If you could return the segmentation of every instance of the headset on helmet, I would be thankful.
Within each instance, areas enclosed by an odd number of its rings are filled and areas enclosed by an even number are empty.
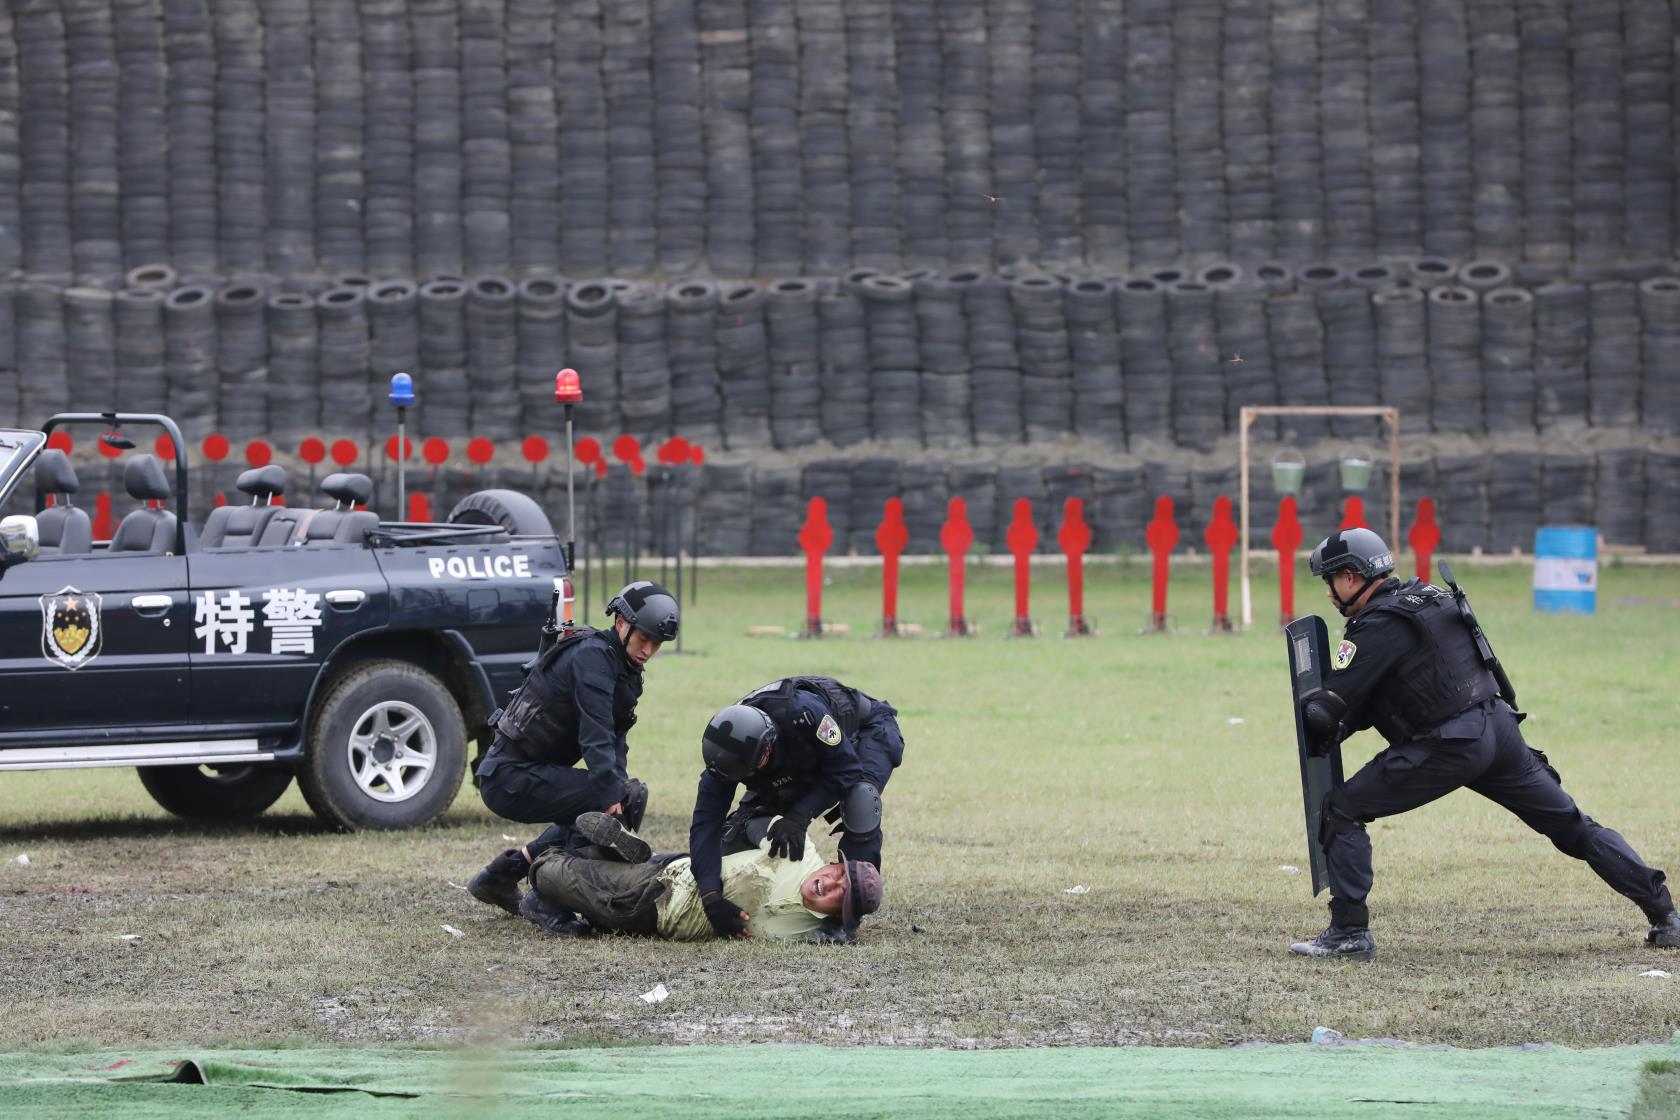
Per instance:
[[[767,765],[777,737],[777,726],[764,712],[749,706],[737,704],[722,709],[709,720],[702,737],[702,755],[706,767],[729,781],[743,782]]]
[[[626,585],[608,604],[605,613],[623,618],[631,627],[641,632],[652,640],[662,642],[676,639],[680,622],[680,610],[675,597],[663,585],[650,581],[637,581]]]

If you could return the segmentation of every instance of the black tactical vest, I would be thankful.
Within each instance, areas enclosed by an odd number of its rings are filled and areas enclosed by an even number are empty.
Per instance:
[[[580,760],[581,752],[578,741],[579,715],[574,698],[565,684],[567,676],[564,666],[586,642],[601,642],[611,650],[613,664],[618,667],[613,696],[613,724],[615,736],[625,736],[636,721],[635,711],[642,689],[642,676],[626,663],[616,635],[612,631],[583,628],[560,639],[528,672],[521,687],[497,723],[498,740],[503,748],[525,759],[571,765]]]
[[[742,698],[740,703],[763,710],[783,731],[794,726],[793,718],[796,713],[793,701],[795,694],[801,690],[817,694],[839,724],[844,735],[854,737],[872,706],[868,698],[857,690],[846,687],[833,678],[824,676],[799,676],[785,678],[760,687]]]
[[[1433,729],[1451,717],[1500,693],[1490,669],[1483,665],[1470,632],[1459,613],[1457,603],[1448,591],[1415,579],[1371,603],[1360,618],[1381,612],[1405,618],[1417,640],[1412,649],[1402,656],[1389,679],[1373,700],[1373,726],[1391,743],[1403,743]]]
[[[816,739],[814,728],[801,732],[793,719],[797,713],[793,701],[798,690],[813,692],[820,697],[846,736],[853,737],[872,706],[868,697],[828,676],[801,676],[774,681],[742,697],[740,703],[761,710],[776,723],[779,734],[770,765],[742,784],[773,804],[784,805],[804,795],[823,768],[824,754],[831,749]]]

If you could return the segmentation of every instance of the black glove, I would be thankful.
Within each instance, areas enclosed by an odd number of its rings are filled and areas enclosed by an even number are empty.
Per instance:
[[[790,813],[783,815],[769,825],[766,835],[770,842],[768,851],[770,856],[796,860],[803,859],[807,832],[810,824],[810,818]]]
[[[718,891],[709,891],[702,894],[702,901],[707,917],[716,933],[723,936],[734,936],[745,931],[747,924],[747,915],[733,902]]]
[[[1306,733],[1309,750],[1316,755],[1325,755],[1343,739],[1341,721],[1346,712],[1346,703],[1335,693],[1321,688],[1313,690],[1301,698],[1302,723]]]

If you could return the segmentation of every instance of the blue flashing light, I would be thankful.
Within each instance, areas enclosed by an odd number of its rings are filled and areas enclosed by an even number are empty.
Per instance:
[[[406,407],[412,405],[415,400],[413,381],[412,377],[406,372],[398,372],[392,376],[390,385],[389,398],[390,404],[397,407]]]

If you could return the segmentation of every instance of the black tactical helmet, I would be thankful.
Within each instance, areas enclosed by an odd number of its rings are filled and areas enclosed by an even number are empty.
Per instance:
[[[702,754],[706,767],[727,780],[736,782],[745,781],[767,764],[777,738],[777,726],[765,713],[756,708],[738,704],[724,708],[710,719],[703,733]]]
[[[1312,574],[1323,579],[1343,570],[1352,571],[1367,580],[1377,579],[1394,571],[1395,565],[1390,549],[1378,534],[1367,528],[1340,529],[1328,537],[1317,546],[1311,555],[1309,565]]]
[[[637,581],[627,585],[608,603],[607,615],[617,615],[652,640],[661,642],[672,640],[678,635],[680,611],[675,597],[662,585],[649,581]]]

